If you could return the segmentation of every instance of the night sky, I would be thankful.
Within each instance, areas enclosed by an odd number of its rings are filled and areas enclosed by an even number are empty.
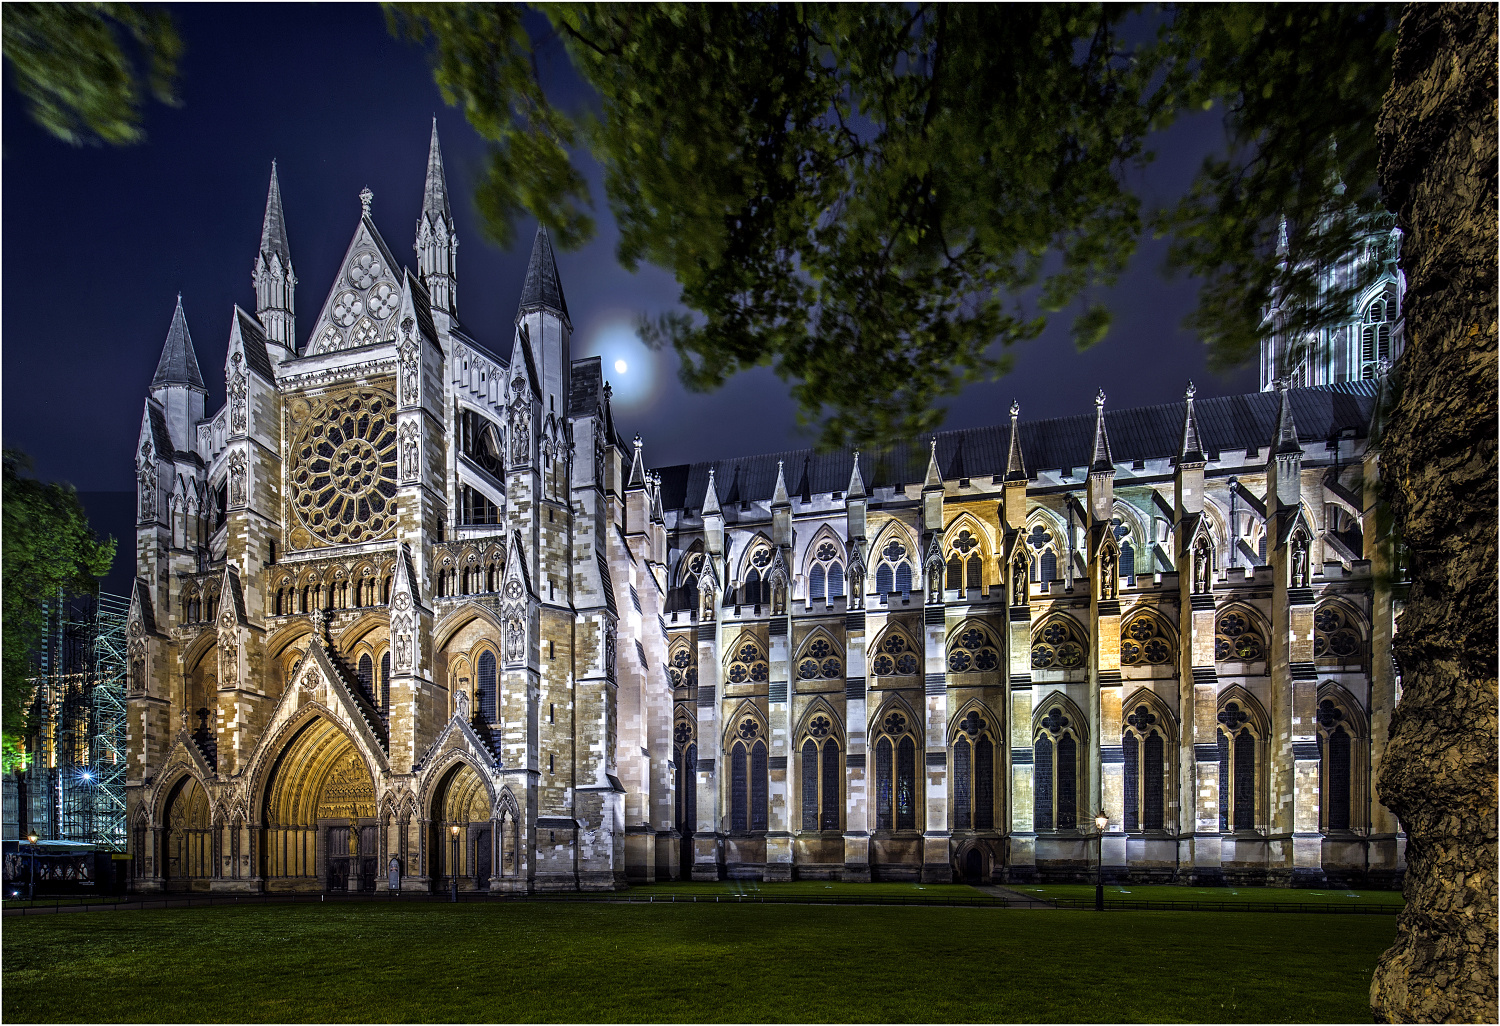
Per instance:
[[[484,145],[458,112],[443,105],[422,50],[390,36],[377,6],[204,5],[172,7],[185,47],[178,109],[148,105],[143,145],[73,148],[36,129],[6,74],[3,113],[3,441],[32,455],[39,478],[69,480],[80,490],[102,532],[130,533],[130,504],[92,493],[133,490],[133,454],[146,392],[180,291],[214,411],[224,402],[223,365],[233,303],[254,311],[250,274],[259,238],[271,160],[277,160],[297,286],[298,337],[304,343],[358,220],[361,187],[374,191],[374,217],[393,253],[411,265],[432,116],[437,115],[458,231],[459,315],[465,331],[507,356],[533,227],[524,225],[516,248],[504,253],[483,238],[470,200]],[[585,249],[557,256],[574,328],[574,355],[605,355],[606,376],[616,380],[616,425],[644,437],[648,462],[657,466],[806,446],[784,386],[768,368],[745,374],[716,394],[685,393],[670,354],[648,355],[629,333],[635,315],[672,308],[678,290],[668,274],[652,267],[629,275],[614,260],[616,237],[595,166],[589,165],[600,232]],[[1168,281],[1158,273],[1165,247],[1148,239],[1117,288],[1100,296],[1115,311],[1115,327],[1105,341],[1083,355],[1072,349],[1064,319],[1018,350],[1015,373],[996,383],[971,386],[950,406],[947,428],[998,422],[1015,396],[1029,419],[1091,411],[1094,392],[1103,386],[1113,408],[1178,401],[1190,377],[1203,397],[1255,390],[1253,366],[1224,379],[1208,374],[1203,347],[1178,326],[1196,298],[1193,280]],[[1141,183],[1148,206],[1180,195],[1204,156],[1223,140],[1217,113],[1194,116],[1155,141],[1158,158]],[[547,67],[550,92],[564,107],[587,101],[558,53]],[[128,569],[119,565],[105,586],[117,591]],[[628,363],[624,376],[610,370],[619,357]]]

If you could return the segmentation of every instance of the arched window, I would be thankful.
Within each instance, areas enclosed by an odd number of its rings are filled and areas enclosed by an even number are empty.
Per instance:
[[[673,649],[669,657],[668,676],[674,688],[697,686],[698,676],[690,646],[685,643],[681,643]]]
[[[771,602],[771,587],[767,570],[774,558],[770,545],[762,540],[750,553],[748,561],[750,568],[745,575],[741,604],[757,606]]]
[[[1359,632],[1345,612],[1334,605],[1329,604],[1317,609],[1314,620],[1314,655],[1317,660],[1344,663],[1360,661],[1363,646]]]
[[[1121,578],[1129,582],[1133,582],[1136,575],[1135,564],[1135,551],[1130,541],[1122,541],[1120,548],[1119,573]]]
[[[1392,328],[1398,314],[1395,288],[1388,287],[1365,307],[1360,326],[1360,377],[1366,379],[1374,379],[1380,360],[1390,361],[1392,351]]]
[[[1363,716],[1350,697],[1339,688],[1329,687],[1320,698],[1317,714],[1317,735],[1320,759],[1320,825],[1325,833],[1356,829],[1366,826],[1366,788],[1362,785],[1367,776],[1368,756],[1367,737],[1362,725]]]
[[[1259,742],[1252,717],[1237,700],[1225,703],[1217,716],[1218,725],[1217,738],[1219,762],[1219,825],[1222,832],[1254,831],[1256,824],[1256,811],[1259,780]]]
[[[390,701],[390,654],[388,650],[381,656],[381,709],[389,715]]]
[[[839,652],[826,636],[820,633],[811,636],[805,645],[797,662],[797,675],[799,679],[807,680],[824,679],[842,679],[844,674],[843,662]]]
[[[951,590],[958,590],[963,588],[963,580],[964,560],[956,553],[952,553],[949,558],[946,565],[947,576],[946,587]]]
[[[727,678],[730,683],[744,683],[748,681],[768,681],[769,666],[765,652],[758,641],[747,636],[742,638],[734,653],[727,670]]]
[[[497,679],[496,658],[493,652],[486,648],[479,656],[476,664],[477,702],[476,714],[484,723],[493,723],[496,719]]]
[[[696,793],[697,751],[693,725],[684,717],[677,720],[674,729],[676,776],[675,798],[676,804],[675,824],[686,845],[691,845],[689,839],[696,830]]]
[[[823,599],[827,601],[844,596],[844,580],[841,549],[833,540],[826,538],[817,543],[808,572],[809,588],[809,600]]]
[[[1173,661],[1174,651],[1170,633],[1166,627],[1154,614],[1143,612],[1131,618],[1123,627],[1120,648],[1121,666],[1143,666],[1168,665]]]
[[[948,589],[973,591],[976,598],[983,586],[983,560],[981,554],[981,542],[969,528],[962,528],[948,541],[947,580],[946,585]]]
[[[1163,725],[1147,705],[1142,702],[1128,713],[1123,734],[1124,764],[1124,828],[1127,832],[1161,830],[1165,828],[1166,778],[1166,738]]]
[[[1038,631],[1033,635],[1031,661],[1033,668],[1074,669],[1083,666],[1085,661],[1085,638],[1076,623],[1065,616],[1055,615],[1044,622]]]
[[[827,714],[817,713],[808,722],[800,751],[801,763],[801,829],[805,831],[823,830],[834,831],[839,830],[842,805],[842,769],[840,745],[835,735],[831,718]]]
[[[1057,570],[1059,546],[1053,532],[1040,523],[1035,523],[1025,537],[1026,543],[1032,551],[1030,562],[1033,582],[1045,583],[1059,579]]]
[[[1080,738],[1081,728],[1060,704],[1053,704],[1038,722],[1034,737],[1034,824],[1037,831],[1074,829],[1077,825],[1077,815]]]
[[[887,602],[892,594],[909,595],[911,590],[912,570],[906,545],[898,539],[893,538],[878,553],[879,561],[876,572],[876,591]]]
[[[882,637],[876,647],[876,654],[869,664],[875,676],[908,676],[917,674],[920,670],[920,662],[915,644],[903,634],[892,628]]]
[[[746,717],[737,725],[735,739],[730,751],[731,771],[731,804],[730,827],[732,832],[755,832],[768,830],[768,750],[759,723],[753,718]]]
[[[361,655],[358,664],[358,678],[365,694],[373,696],[374,692],[373,663],[372,657],[368,653]]]
[[[1215,645],[1215,661],[1257,662],[1265,658],[1266,646],[1264,641],[1251,618],[1244,612],[1230,609],[1219,616],[1216,624]]]
[[[826,599],[826,574],[822,565],[814,564],[809,575],[809,600]]]
[[[990,830],[994,828],[994,779],[995,747],[986,719],[976,711],[971,711],[959,722],[956,738],[953,743],[953,829]]]
[[[916,789],[916,746],[908,717],[901,711],[892,711],[883,718],[878,727],[879,734],[875,747],[876,758],[875,785],[877,830],[915,830],[918,795]]]
[[[998,643],[990,633],[981,627],[972,625],[963,629],[950,645],[947,661],[948,669],[955,673],[990,672],[998,670],[1000,659]]]

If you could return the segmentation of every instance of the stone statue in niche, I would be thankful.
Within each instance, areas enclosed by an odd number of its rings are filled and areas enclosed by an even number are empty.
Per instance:
[[[402,406],[416,406],[419,402],[420,361],[418,348],[414,334],[414,325],[412,319],[406,318],[400,324],[402,341],[398,349],[398,357],[400,369],[400,383],[401,393],[399,399]]]
[[[1193,592],[1206,595],[1211,589],[1211,555],[1208,546],[1200,542],[1194,549],[1193,564]]]
[[[229,491],[228,502],[230,506],[235,507],[244,505],[246,501],[246,461],[243,453],[237,451],[229,458]]]
[[[1308,547],[1306,537],[1300,533],[1294,537],[1292,549],[1291,570],[1291,587],[1300,588],[1308,586],[1309,577],[1308,568]]]
[[[1024,559],[1017,559],[1012,566],[1011,586],[1012,590],[1011,602],[1013,606],[1022,606],[1027,605],[1029,600],[1028,589],[1028,568]]]
[[[706,583],[701,587],[700,596],[701,602],[700,621],[707,622],[713,621],[715,614],[715,591],[711,584]]]
[[[456,718],[462,721],[467,721],[470,717],[470,699],[467,686],[462,684],[457,689],[455,697]]]
[[[420,467],[418,437],[418,429],[414,422],[409,421],[400,428],[400,475],[403,482],[416,481],[420,475]]]

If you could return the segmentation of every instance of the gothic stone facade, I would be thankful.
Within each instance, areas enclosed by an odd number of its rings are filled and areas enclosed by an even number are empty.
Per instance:
[[[295,283],[274,169],[255,277],[257,312],[232,311],[225,368],[228,403],[212,417],[180,301],[144,411],[138,457],[137,577],[130,610],[129,835],[138,888],[273,891],[448,886],[496,892],[610,888],[666,878],[1009,880],[1080,877],[1096,857],[1095,811],[1108,815],[1101,851],[1106,875],[1147,881],[1391,882],[1403,869],[1403,838],[1372,788],[1398,686],[1390,656],[1394,600],[1370,519],[1377,455],[1366,442],[1376,383],[1356,382],[1111,413],[1044,421],[957,432],[877,455],[794,453],[646,470],[642,448],[617,432],[598,360],[572,360],[567,307],[546,233],[537,236],[507,357],[466,336],[456,322],[456,239],[434,130],[414,271],[402,269],[373,223],[370,196],[314,328],[299,340],[292,311]]]

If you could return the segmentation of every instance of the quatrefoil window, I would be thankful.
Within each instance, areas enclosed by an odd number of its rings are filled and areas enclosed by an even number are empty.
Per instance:
[[[765,568],[771,561],[771,553],[769,549],[763,547],[755,552],[751,558],[751,563],[757,568]]]
[[[1318,711],[1318,721],[1323,728],[1330,731],[1344,719],[1344,712],[1331,700],[1325,699],[1320,703]]]
[[[347,291],[338,295],[330,312],[331,318],[340,325],[346,328],[352,325],[364,311],[364,302],[353,292]]]
[[[689,724],[685,721],[678,721],[675,726],[674,731],[674,740],[679,745],[686,745],[692,740],[692,730]]]
[[[966,717],[960,722],[960,730],[971,737],[975,737],[981,732],[986,729],[986,724],[976,711],[970,711]]]
[[[903,544],[898,541],[893,540],[882,550],[882,554],[885,559],[893,563],[900,561],[906,556],[907,551]]]
[[[890,735],[900,735],[905,733],[907,728],[905,716],[900,713],[891,713],[885,719],[882,725],[884,732]]]
[[[1059,707],[1053,707],[1046,716],[1040,721],[1040,725],[1054,735],[1059,734],[1070,725],[1069,719],[1064,715]]]
[[[1151,726],[1157,722],[1157,717],[1151,713],[1148,707],[1144,705],[1139,705],[1136,710],[1127,717],[1127,723],[1142,733],[1146,733]]]
[[[350,283],[361,289],[368,289],[383,272],[383,266],[373,253],[364,252],[357,255],[351,265],[348,276]]]
[[[1031,547],[1039,551],[1052,543],[1052,536],[1042,525],[1035,525],[1026,540]]]
[[[836,546],[831,542],[824,541],[818,548],[816,554],[816,559],[823,561],[828,561],[834,559],[838,555]]]
[[[978,543],[968,530],[963,530],[953,544],[953,548],[961,554],[967,555],[969,551],[977,547]]]
[[[813,718],[808,728],[808,734],[815,738],[822,738],[828,736],[831,731],[831,722],[827,717],[819,715]]]
[[[399,294],[394,285],[388,282],[381,282],[371,292],[369,298],[369,310],[376,318],[385,319],[394,311],[399,302]]]
[[[1231,734],[1235,732],[1251,718],[1234,702],[1229,702],[1217,716],[1217,721],[1228,729]]]
[[[754,739],[758,733],[758,725],[756,721],[747,718],[741,722],[738,728],[738,736],[743,739],[748,741]]]

